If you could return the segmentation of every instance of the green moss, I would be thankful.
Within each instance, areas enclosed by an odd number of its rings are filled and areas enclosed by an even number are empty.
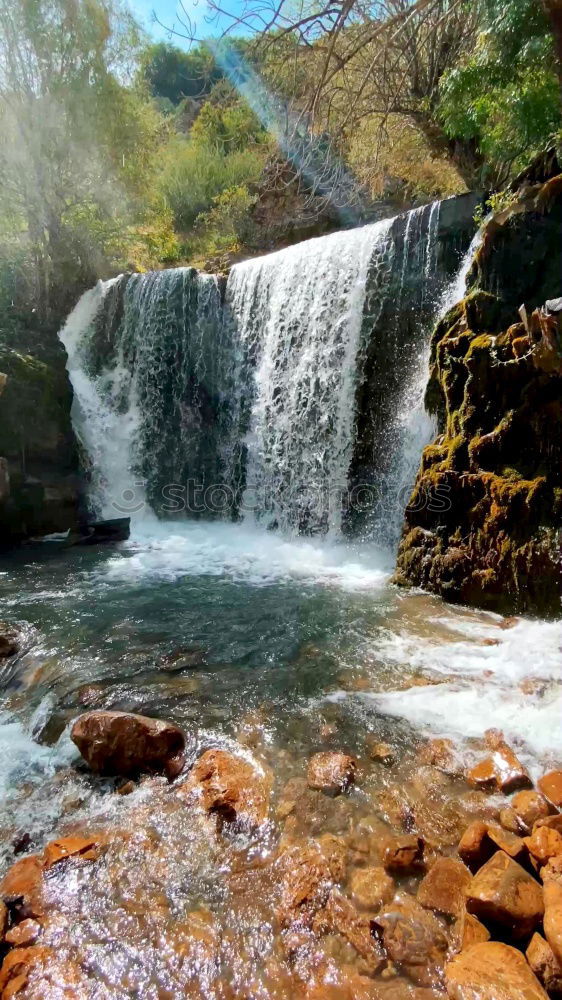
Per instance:
[[[71,393],[65,372],[28,355],[21,354],[8,348],[1,348],[0,353],[0,371],[7,375],[7,382],[0,399],[0,454],[20,460],[24,463],[30,458],[43,459],[59,447],[61,437],[69,431]]]
[[[476,333],[483,333],[489,331],[497,331],[501,310],[501,302],[496,296],[476,288],[468,294],[464,300],[463,306],[467,327]]]

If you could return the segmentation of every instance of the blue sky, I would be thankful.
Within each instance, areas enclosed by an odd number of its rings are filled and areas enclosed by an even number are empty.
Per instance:
[[[155,23],[153,17],[153,12],[164,25],[172,27],[176,26],[179,31],[183,30],[178,20],[178,12],[181,16],[181,9],[178,5],[177,0],[129,0],[129,5],[133,12],[146,29],[154,38],[168,40],[169,34],[159,24]],[[207,9],[206,0],[183,0],[184,6],[196,28],[196,33],[199,38],[220,35],[230,21],[222,19],[217,23],[209,23],[206,19]],[[237,8],[241,10],[244,0],[229,0],[228,9],[234,12]],[[183,42],[181,38],[173,37],[172,41],[180,47],[187,47],[188,42]]]

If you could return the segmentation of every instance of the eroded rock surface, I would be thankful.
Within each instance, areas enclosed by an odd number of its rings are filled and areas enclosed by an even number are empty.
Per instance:
[[[420,585],[449,599],[508,613],[517,611],[559,616],[561,609],[559,550],[562,521],[562,317],[544,308],[546,300],[559,293],[562,256],[559,234],[562,221],[562,185],[558,176],[525,192],[509,214],[488,224],[469,277],[469,295],[440,321],[433,337],[426,404],[438,418],[438,437],[425,449],[412,496],[406,510],[404,530],[397,561],[396,583]],[[518,310],[523,303],[527,312],[520,316]]]

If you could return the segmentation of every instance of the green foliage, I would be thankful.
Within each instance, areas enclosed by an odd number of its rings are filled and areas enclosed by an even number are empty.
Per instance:
[[[207,95],[215,82],[222,76],[208,47],[204,45],[199,45],[186,52],[169,43],[161,42],[147,47],[142,54],[140,68],[140,76],[146,83],[152,96],[169,100],[172,105],[178,105],[183,98],[188,97],[198,98]]]
[[[208,210],[216,196],[226,189],[248,184],[257,180],[263,168],[265,147],[261,146],[222,154],[211,146],[197,144],[189,140],[177,139],[171,142],[164,155],[159,183],[160,189],[172,211],[177,228],[183,231],[188,230],[200,214]]]
[[[0,189],[0,240],[11,255],[18,286],[27,289],[42,313],[66,307],[68,299],[85,284],[130,260],[130,243],[143,245],[142,261],[148,263],[151,240],[146,236],[131,237],[136,225],[143,234],[152,229],[159,211],[158,231],[168,227],[167,246],[173,238],[170,215],[164,203],[151,194],[160,147],[167,139],[169,127],[142,87],[131,85],[132,71],[139,50],[140,34],[128,11],[116,0],[0,0],[0,120],[4,142],[0,155],[3,183]]]
[[[211,93],[210,98],[203,105],[191,129],[191,138],[196,145],[210,147],[221,155],[237,150],[243,150],[255,143],[264,142],[266,133],[256,116],[244,101],[238,100],[232,89],[219,85],[220,101],[215,94]]]
[[[187,249],[197,258],[203,258],[207,266],[215,266],[219,268],[240,250],[241,245],[248,236],[251,225],[250,213],[257,197],[251,194],[245,185],[237,185],[224,190],[213,199],[210,209],[198,217],[195,224],[192,237],[189,241]]]
[[[560,125],[560,99],[553,41],[548,24],[539,4],[532,0],[481,0],[483,27],[475,51],[442,79],[439,113],[449,137],[474,141],[484,159],[484,183],[499,184],[524,167],[532,155],[544,146],[549,137]]]

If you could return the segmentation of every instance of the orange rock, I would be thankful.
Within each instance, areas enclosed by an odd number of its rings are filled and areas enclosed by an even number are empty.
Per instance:
[[[4,960],[0,972],[0,995],[3,1000],[13,996],[25,987],[30,973],[35,966],[48,962],[53,953],[51,949],[43,946],[32,946],[25,948],[16,948],[9,951]]]
[[[382,763],[386,765],[390,765],[394,763],[395,759],[395,753],[393,747],[384,742],[377,742],[371,743],[369,740],[368,747],[368,752],[371,760]]]
[[[374,975],[384,963],[384,958],[379,943],[372,937],[370,921],[367,917],[360,914],[349,900],[338,890],[331,890],[324,911],[320,916],[327,921],[331,929],[341,934],[367,963],[369,973]]]
[[[134,777],[143,772],[165,773],[170,778],[177,776],[184,766],[185,735],[180,728],[171,723],[131,713],[102,711],[91,711],[78,717],[72,726],[71,738],[92,770],[102,774]]]
[[[425,865],[424,858],[424,839],[418,836],[405,834],[389,838],[386,843],[384,854],[383,863],[386,870],[400,874],[408,874],[418,872],[424,869]]]
[[[560,966],[562,966],[562,859],[553,857],[541,871],[541,876],[543,880],[544,914],[543,924],[545,936]]]
[[[478,872],[472,879],[466,891],[467,909],[486,924],[498,925],[508,930],[515,939],[523,938],[532,932],[540,921],[544,912],[543,896],[540,886],[532,876],[502,851],[498,851]]]
[[[532,790],[524,790],[517,793],[513,798],[511,802],[511,808],[516,815],[521,825],[524,832],[531,832],[533,825],[539,819],[547,817],[552,810],[543,795],[536,791]]]
[[[28,918],[17,924],[8,931],[5,936],[5,940],[11,945],[16,946],[27,946],[33,944],[41,934],[41,925],[35,920]]]
[[[94,861],[99,857],[100,845],[105,838],[99,837],[90,837],[70,836],[65,838],[52,841],[45,848],[43,855],[43,864],[44,870],[48,870],[60,862],[71,858],[80,859],[84,861]]]
[[[373,920],[374,929],[381,937],[385,950],[392,961],[401,967],[418,986],[438,986],[442,977],[444,959],[448,942],[443,928],[436,917],[425,910],[411,897],[403,894],[386,909]]]
[[[518,835],[526,831],[514,810],[510,807],[501,810],[499,816],[500,824],[504,830]]]
[[[562,806],[562,770],[555,770],[546,774],[539,780],[538,785],[540,790],[548,801],[558,808]]]
[[[514,859],[520,859],[526,855],[526,847],[523,839],[503,829],[496,824],[479,821],[474,821],[465,831],[458,845],[459,856],[472,871],[476,871],[495,853],[498,848]]]
[[[42,858],[36,855],[32,855],[15,862],[7,872],[0,883],[0,895],[7,906],[16,906],[21,917],[41,917],[43,913],[43,873]]]
[[[526,950],[526,958],[534,974],[551,996],[562,996],[562,970],[549,944],[539,933],[535,932]]]
[[[454,775],[461,773],[461,767],[456,750],[452,741],[444,738],[433,738],[422,748],[419,757],[421,763],[430,765],[437,768],[447,774]]]
[[[482,790],[493,791],[497,791],[497,778],[496,769],[492,758],[486,758],[470,769],[466,773],[466,780],[471,786]]]
[[[538,828],[545,827],[556,830],[557,832],[562,833],[562,814],[556,813],[557,814],[541,818],[536,821],[533,826],[533,834]]]
[[[318,846],[312,843],[289,847],[277,858],[276,869],[280,879],[280,889],[277,916],[282,927],[288,927],[297,922],[302,926],[309,926],[316,912],[325,905],[332,885],[332,877],[329,864]]]
[[[337,751],[328,751],[315,754],[311,759],[308,766],[307,779],[309,787],[315,790],[320,790],[330,795],[338,795],[354,782],[357,769],[357,763],[353,757]]]
[[[370,867],[366,868],[357,868],[353,870],[350,881],[350,889],[353,900],[362,907],[372,910],[378,910],[384,904],[388,902],[393,898],[395,890],[394,880],[388,875],[383,867]]]
[[[475,945],[462,952],[446,965],[445,973],[448,995],[452,1000],[548,1000],[547,995],[521,953],[514,948],[498,942],[487,942]]]
[[[359,974],[353,969],[340,968],[336,971],[331,968],[322,981],[309,984],[303,996],[303,1000],[382,1000],[377,984],[370,978]],[[408,1000],[418,1000],[415,996],[408,995]]]
[[[558,855],[562,855],[562,834],[555,829],[545,826],[537,828],[531,836],[525,838],[525,843],[529,852],[537,861],[541,866],[546,864],[549,859]]]
[[[331,876],[334,882],[343,882],[346,876],[347,862],[347,846],[344,840],[341,838],[329,833],[325,833],[316,839],[320,849],[328,864]]]
[[[267,819],[272,780],[270,773],[238,755],[219,749],[213,749],[205,752],[195,763],[186,782],[177,789],[179,793],[188,797],[198,797],[207,812],[216,814],[223,820],[229,822],[238,821],[249,826],[259,826]]]
[[[452,929],[450,945],[450,950],[451,954],[455,954],[468,948],[478,943],[482,943],[490,939],[490,934],[486,927],[474,916],[463,909],[464,910]]]
[[[479,820],[474,820],[467,828],[463,834],[458,846],[458,852],[460,857],[472,871],[477,869],[489,859],[494,851],[489,841],[487,824]]]
[[[468,771],[466,777],[469,784],[477,788],[494,791],[501,791],[507,794],[522,788],[532,787],[530,776],[515,754],[507,744],[498,739],[492,741],[488,738],[489,746],[492,742],[493,754]]]
[[[438,858],[420,884],[417,895],[418,902],[426,908],[432,909],[449,916],[459,917],[464,910],[465,897],[464,893],[471,880],[471,875],[467,867],[460,861],[450,858]]]

